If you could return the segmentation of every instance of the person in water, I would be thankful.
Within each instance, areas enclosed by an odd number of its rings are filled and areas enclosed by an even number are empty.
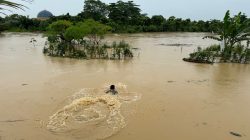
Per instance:
[[[115,90],[115,85],[111,85],[109,90],[106,91],[106,93],[111,93],[113,95],[119,94],[118,93],[116,89]]]

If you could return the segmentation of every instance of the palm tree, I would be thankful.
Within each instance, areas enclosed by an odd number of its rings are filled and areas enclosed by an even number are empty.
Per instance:
[[[220,36],[206,36],[202,39],[208,38],[223,42],[225,46],[225,48],[229,47],[229,48],[233,47],[236,43],[242,43],[240,42],[245,41],[249,42],[250,40],[250,27],[249,20],[245,20],[245,18],[241,18],[245,16],[240,13],[234,17],[232,19],[230,16],[230,11],[227,11],[224,18],[222,26],[219,30],[218,28],[218,35]]]
[[[225,45],[221,46],[220,56],[221,54],[221,61],[225,61],[225,62],[234,60],[235,56],[242,58],[246,56],[243,56],[243,53],[238,53],[241,51],[235,51],[238,50],[244,50],[248,51],[248,47],[250,42],[250,23],[247,19],[245,15],[240,13],[237,15],[231,18],[230,15],[230,11],[227,11],[223,20],[223,23],[218,31],[218,36],[206,36],[202,39],[207,38],[213,39],[219,41],[220,41]],[[246,42],[246,49],[245,46],[240,43],[245,42]],[[243,59],[236,60],[240,62],[243,61],[241,60]]]
[[[4,7],[7,7],[15,9],[19,9],[24,10],[28,8],[29,7],[27,7],[24,5],[18,3],[12,2],[8,0],[0,0],[0,14],[6,15],[6,11],[12,12],[10,11],[13,11]],[[27,2],[31,2],[34,0],[20,0],[23,1]]]

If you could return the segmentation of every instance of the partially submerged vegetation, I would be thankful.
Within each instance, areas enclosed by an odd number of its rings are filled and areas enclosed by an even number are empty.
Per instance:
[[[185,61],[197,63],[207,63],[209,64],[214,62],[216,58],[217,57],[219,56],[220,46],[218,45],[213,45],[205,49],[203,49],[200,47],[198,47],[196,52],[190,54],[190,58],[184,58],[183,60]]]
[[[245,16],[240,13],[234,17],[230,17],[230,13],[228,10],[225,16],[223,23],[221,27],[218,31],[219,31],[217,36],[207,36],[203,39],[207,38],[216,40],[221,42],[221,44],[219,45],[213,45],[207,48],[203,49],[199,47],[198,48],[194,53],[191,53],[189,58],[184,58],[183,60],[185,61],[199,63],[207,63],[222,62],[243,63],[249,63],[250,61],[250,50],[249,46],[250,42],[250,23]]]
[[[90,19],[84,22],[80,22],[73,25],[70,21],[62,20],[57,21],[49,25],[47,36],[48,36],[48,41],[45,46],[43,52],[47,55],[51,56],[64,57],[76,58],[87,59],[125,59],[132,58],[133,54],[132,49],[129,44],[128,44],[123,41],[119,42],[120,43],[115,42],[111,45],[101,42],[107,32],[111,30],[111,27],[107,26],[95,21]]]

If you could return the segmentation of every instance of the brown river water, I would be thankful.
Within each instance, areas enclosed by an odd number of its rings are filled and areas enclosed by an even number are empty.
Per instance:
[[[105,39],[108,43],[117,40],[124,40],[140,50],[135,51],[135,58],[131,60],[118,61],[114,60],[81,60],[43,56],[42,49],[46,39],[40,34],[18,33],[3,33],[0,37],[0,140],[94,140],[98,139],[117,140],[233,140],[241,139],[250,140],[250,65],[236,64],[219,64],[209,65],[183,62],[182,58],[186,57],[199,46],[204,47],[216,43],[215,41],[201,39],[206,33],[158,33],[107,35]],[[115,96],[104,94],[110,84],[117,84],[119,95]],[[34,46],[29,41],[34,37],[37,41]]]

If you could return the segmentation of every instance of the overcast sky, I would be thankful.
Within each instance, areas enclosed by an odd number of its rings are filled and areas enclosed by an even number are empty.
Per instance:
[[[162,15],[167,18],[170,16],[173,16],[183,18],[190,18],[193,20],[197,20],[201,19],[203,20],[218,19],[222,19],[226,11],[230,10],[233,15],[239,12],[245,13],[246,15],[250,17],[250,0],[134,0],[135,3],[139,5],[142,10],[142,13],[146,13],[150,16],[155,15]],[[83,10],[84,0],[34,0],[33,4],[25,4],[30,8],[25,11],[14,11],[23,15],[28,15],[31,17],[36,17],[38,12],[45,9],[52,12],[55,15],[59,15],[69,13],[72,15],[76,15],[78,13]],[[118,0],[100,0],[106,3],[115,2]],[[19,2],[22,0],[11,0],[14,1]]]

